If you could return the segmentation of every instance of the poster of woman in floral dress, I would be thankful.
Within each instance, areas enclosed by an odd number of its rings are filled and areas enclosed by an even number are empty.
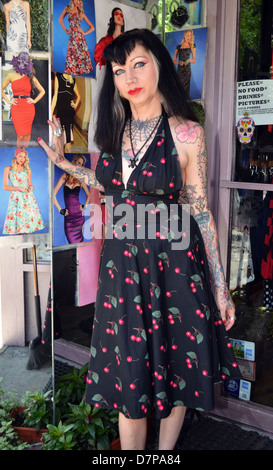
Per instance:
[[[95,27],[84,11],[83,0],[70,0],[70,4],[65,6],[59,18],[59,23],[68,36],[69,34],[64,70],[64,72],[70,75],[90,75],[93,71],[93,67],[89,50],[85,36],[95,31]],[[67,16],[68,26],[67,26],[64,21]],[[83,21],[87,26],[87,30],[82,24]]]
[[[11,192],[9,198],[8,206],[2,234],[7,235],[33,233],[44,229],[45,225],[35,197],[33,193],[34,189],[35,189],[31,182],[31,170],[29,164],[29,159],[27,151],[23,148],[17,148],[15,151],[15,155],[10,166],[6,166],[4,170],[3,185],[3,190]]]

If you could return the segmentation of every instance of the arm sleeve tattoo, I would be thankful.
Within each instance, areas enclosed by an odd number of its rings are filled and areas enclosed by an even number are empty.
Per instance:
[[[208,187],[207,176],[208,164],[205,137],[204,132],[199,124],[190,122],[181,124],[175,128],[176,137],[178,141],[186,144],[185,147],[190,156],[190,161],[186,170],[186,180],[184,188],[187,196],[188,201],[191,206],[191,212],[199,227],[203,238],[212,279],[215,287],[225,295],[227,291],[227,287],[221,260],[219,242],[215,223],[209,207],[208,198]]]
[[[95,170],[79,166],[73,163],[68,160],[62,155],[58,154],[54,162],[58,167],[62,169],[66,172],[73,176],[80,181],[93,188],[98,190],[103,191],[103,188],[96,178],[95,174]]]

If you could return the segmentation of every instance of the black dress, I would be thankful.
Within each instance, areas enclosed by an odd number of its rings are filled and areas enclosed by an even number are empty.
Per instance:
[[[58,81],[58,85],[57,108],[58,116],[60,119],[61,124],[65,132],[66,143],[70,143],[73,139],[73,125],[75,113],[74,109],[71,105],[71,101],[73,100],[75,83],[75,79],[67,80],[62,74],[57,72],[56,74]]]
[[[165,418],[170,414],[172,407],[181,405],[200,410],[209,410],[213,408],[214,383],[226,378],[241,378],[228,337],[211,292],[209,272],[202,236],[194,219],[190,216],[190,227],[182,225],[182,207],[178,203],[179,191],[182,185],[181,169],[171,133],[167,116],[165,116],[151,145],[131,174],[126,188],[122,182],[122,163],[120,154],[115,157],[103,153],[98,162],[96,173],[98,179],[105,188],[106,197],[110,198],[110,208],[113,212],[113,223],[109,225],[102,251],[98,286],[85,399],[92,405],[117,409],[127,417],[135,419],[147,416],[154,410],[157,418]],[[149,239],[147,235],[152,223],[144,225],[145,236],[139,239],[138,234],[143,228],[143,218],[136,218],[138,207],[144,208],[138,205],[150,205],[148,216],[156,219],[155,237]],[[188,237],[188,248],[181,250],[176,248],[172,230],[168,230],[168,220],[177,221],[182,234],[180,239]],[[128,213],[117,214],[121,203],[128,207]],[[122,230],[131,235],[122,239]]]
[[[186,92],[189,97],[190,97],[190,93],[191,71],[191,63],[187,62],[184,66],[178,65],[177,72],[182,84],[182,85]],[[181,48],[181,45],[179,45],[175,48],[178,52],[178,60],[181,62],[185,62],[189,60],[192,53],[192,52],[191,48]],[[193,48],[196,48],[196,45],[194,44]]]

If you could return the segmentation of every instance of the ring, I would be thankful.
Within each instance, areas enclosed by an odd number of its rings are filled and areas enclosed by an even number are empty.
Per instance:
[[[52,151],[56,151],[56,147],[53,143],[53,145],[51,145],[51,149]]]
[[[235,321],[236,320],[236,316],[234,317],[229,317],[229,320]]]
[[[53,131],[53,135],[55,135],[59,137],[62,135],[62,129],[61,128],[57,128],[57,129]]]

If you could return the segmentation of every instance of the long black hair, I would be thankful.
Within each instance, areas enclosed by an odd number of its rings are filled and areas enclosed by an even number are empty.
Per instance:
[[[116,8],[113,9],[111,15],[108,25],[107,34],[107,36],[112,36],[115,30],[115,13],[116,11],[120,11],[122,12],[121,8],[116,7]],[[124,23],[123,26],[121,28],[122,33],[123,33],[125,28]]]
[[[194,121],[198,121],[190,102],[178,76],[169,53],[159,38],[149,30],[145,29],[135,29],[126,32],[118,37],[105,49],[104,54],[106,61],[106,69],[99,97],[97,111],[97,121],[95,133],[95,141],[101,151],[112,154],[114,154],[120,150],[122,134],[125,124],[131,113],[129,102],[120,96],[114,82],[114,78],[111,63],[113,61],[121,65],[124,65],[128,56],[134,49],[136,45],[142,45],[154,58],[159,70],[158,85],[158,89],[162,98],[162,105],[166,113],[170,116],[176,116]]]

